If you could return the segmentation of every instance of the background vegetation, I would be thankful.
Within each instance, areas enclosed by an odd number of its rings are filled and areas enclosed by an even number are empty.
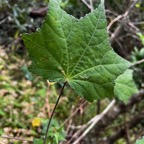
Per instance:
[[[28,58],[26,49],[21,39],[20,34],[26,32],[28,33],[33,32],[40,26],[43,21],[47,11],[48,0],[10,0],[12,1],[2,0],[0,3],[0,136],[0,144],[13,144],[31,143],[34,139],[42,137],[45,130],[45,122],[49,119],[51,111],[53,108],[59,92],[63,84],[54,84],[42,79],[42,78],[32,74],[28,71],[28,67],[31,63]],[[124,104],[123,102],[117,100],[111,109],[106,114],[80,142],[82,144],[95,144],[96,142],[99,144],[131,144],[135,143],[137,139],[141,138],[144,134],[143,126],[144,124],[144,74],[144,27],[144,1],[140,0],[106,0],[106,14],[108,22],[108,27],[111,43],[115,51],[121,56],[135,64],[132,68],[134,71],[134,79],[140,91],[130,99],[128,104]],[[89,103],[74,93],[71,89],[67,87],[64,92],[55,114],[55,119],[53,122],[53,126],[50,133],[56,135],[51,135],[51,139],[56,143],[57,139],[62,140],[66,138],[67,143],[73,143],[85,130],[83,126],[87,126],[88,122],[94,117],[99,114],[99,117],[104,109],[108,106],[111,101],[110,99],[106,99]],[[86,5],[84,1],[78,0],[61,0],[61,5],[67,12],[76,17],[79,18],[90,12],[94,8],[98,5],[99,1],[97,0],[93,0],[91,5],[88,0],[86,2],[90,5]],[[65,124],[61,130],[57,129],[63,123]]]

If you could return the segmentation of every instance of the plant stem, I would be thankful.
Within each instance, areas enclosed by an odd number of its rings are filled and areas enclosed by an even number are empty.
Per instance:
[[[100,112],[101,106],[101,101],[99,99],[97,102],[97,114],[101,113]]]
[[[67,82],[65,82],[61,90],[55,105],[50,118],[48,123],[45,136],[44,140],[44,144],[46,144],[48,134],[50,127],[51,122],[54,114],[57,106],[61,97],[62,93]]]

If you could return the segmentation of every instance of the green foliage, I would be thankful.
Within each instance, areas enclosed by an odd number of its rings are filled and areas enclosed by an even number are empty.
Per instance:
[[[136,141],[136,144],[144,144],[144,138],[141,139]]]
[[[33,144],[43,144],[43,140],[41,139],[34,139]]]
[[[22,70],[25,75],[26,78],[31,81],[33,80],[33,76],[32,75],[29,71],[27,67],[28,66],[22,66],[21,70]]]
[[[129,70],[125,71],[125,73],[119,76],[116,80],[115,91],[115,95],[121,100],[126,103],[127,103],[130,97],[134,94],[138,92],[138,91],[135,84],[133,80],[132,73],[133,75],[133,71],[128,69]]]
[[[5,50],[1,46],[0,49],[0,114],[1,122],[0,120],[1,129],[0,134],[1,136],[1,132],[5,132],[5,128],[8,127],[10,132],[13,131],[17,131],[16,129],[20,130],[24,128],[27,129],[28,127],[30,128],[32,127],[31,122],[34,117],[39,117],[39,116],[42,112],[45,103],[46,93],[47,89],[46,84],[42,79],[37,77],[37,78],[33,76],[34,81],[32,81],[28,80],[27,74],[30,74],[26,72],[26,73],[21,70],[24,66],[27,71],[26,62],[22,60],[25,59],[24,57],[20,59],[21,58],[16,55],[11,53],[7,54]],[[50,97],[50,103],[52,98],[57,97],[54,95],[54,91],[49,95]],[[28,133],[23,133],[24,136]],[[31,133],[33,135],[31,130],[30,134]]]
[[[144,63],[141,63],[133,67],[134,73],[134,79],[139,88],[143,87],[144,81]],[[144,48],[139,49],[135,47],[131,54],[132,63],[133,61],[134,63],[139,61],[143,59],[144,59]]]
[[[31,76],[27,69],[28,62],[24,61],[25,57],[19,57],[18,55],[9,53],[7,54],[5,50],[1,46],[0,48],[0,88],[0,116],[1,120],[0,123],[1,127],[0,131],[0,135],[12,135],[17,133],[18,134],[25,139],[32,139],[32,137],[38,137],[40,132],[41,132],[41,125],[38,127],[34,127],[32,124],[33,119],[38,118],[40,119],[43,124],[43,120],[47,120],[47,111],[45,102],[47,98],[48,96],[49,98],[49,104],[51,109],[50,110],[52,109],[54,104],[57,97],[57,95],[61,85],[51,85],[49,91],[48,89],[46,81],[43,80],[39,77],[37,77],[33,75],[32,80],[28,80],[32,77]],[[65,120],[65,118],[69,116],[69,113],[71,106],[77,104],[75,103],[77,102],[67,99],[73,95],[72,91],[68,89],[65,91],[66,95],[70,95],[69,97],[62,97],[65,99],[61,101],[56,113],[56,117],[58,121],[61,120]],[[60,127],[58,125],[57,129]],[[71,93],[71,96],[70,94],[67,93]],[[77,101],[79,100],[78,98]],[[22,143],[17,143],[20,144]]]
[[[63,82],[67,81],[69,84],[75,91],[78,95],[83,96],[90,101],[101,98],[108,97],[113,95],[115,82],[116,78],[120,75],[129,67],[130,63],[118,56],[112,49],[109,42],[106,26],[107,26],[106,21],[104,9],[104,1],[102,0],[100,6],[91,13],[84,17],[79,20],[71,16],[61,9],[56,0],[50,0],[49,7],[49,12],[44,23],[41,28],[32,34],[23,34],[22,37],[27,48],[29,52],[29,55],[32,60],[32,65],[30,71],[43,77],[51,81]]]
[[[53,119],[50,127],[49,134],[47,140],[48,144],[55,143],[55,144],[59,144],[60,141],[64,141],[65,139],[65,137],[66,135],[64,130],[62,126],[61,128],[60,126],[56,120],[54,119]],[[43,134],[47,133],[46,132],[47,124],[47,122],[43,124]]]
[[[144,59],[144,48],[141,48],[139,51],[138,48],[135,47],[133,53],[132,51],[131,57],[133,62],[136,62],[142,59]]]
[[[138,35],[143,45],[144,45],[144,35],[142,33],[138,33]]]
[[[49,134],[47,140],[47,144],[59,144],[60,141],[64,141],[65,139],[65,137],[66,135],[64,130],[62,126],[61,128],[60,126],[56,120],[54,118],[54,121],[53,119],[50,127]],[[43,143],[43,138],[45,135],[47,127],[47,123],[46,121],[43,125],[42,135],[41,138],[37,139],[36,140],[35,138],[33,143],[35,144],[39,144]]]
[[[13,47],[14,47],[18,48],[16,50],[20,47],[21,52],[22,51],[20,45],[20,43],[14,44],[13,46],[11,45],[15,39],[17,42],[17,39],[21,32],[31,31],[37,27],[41,24],[43,18],[41,18],[35,19],[29,16],[29,14],[31,11],[33,9],[42,7],[47,6],[47,2],[44,1],[46,0],[37,1],[39,0],[13,0],[0,0],[0,14],[1,12],[0,18],[1,22],[0,27],[0,36],[1,36],[0,40],[0,44],[6,45],[4,44],[10,44],[10,48],[14,50]],[[17,34],[17,38],[16,36]],[[23,52],[22,54],[24,54]]]

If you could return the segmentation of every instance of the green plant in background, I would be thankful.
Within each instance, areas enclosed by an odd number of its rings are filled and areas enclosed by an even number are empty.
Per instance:
[[[137,82],[138,87],[143,87],[144,85],[144,63],[139,63],[139,64],[133,67],[134,73],[134,77],[136,84]],[[144,47],[143,47],[139,49],[136,47],[135,47],[131,54],[131,58],[133,63],[136,63],[143,60],[144,58]],[[144,35],[142,33],[138,33],[139,38],[142,44],[143,46],[144,44]]]
[[[135,6],[137,8],[141,10],[144,10],[144,4],[142,0],[141,2],[137,2]]]
[[[144,47],[143,47],[140,49],[139,49],[136,47],[135,47],[131,54],[132,62],[136,62],[141,60],[144,59]],[[138,35],[140,40],[143,46],[144,44],[144,35],[141,33],[136,34]]]
[[[58,99],[55,106],[46,131],[45,141],[44,143],[46,144],[47,134],[53,114],[61,96],[64,88],[67,83],[72,87],[78,95],[82,96],[89,101],[100,99],[106,97],[111,97],[115,95],[119,95],[118,89],[121,88],[121,82],[124,78],[128,80],[125,82],[132,82],[132,73],[130,70],[123,74],[129,67],[131,64],[116,54],[113,50],[110,45],[106,27],[107,26],[105,14],[104,9],[104,0],[102,0],[98,7],[91,13],[82,18],[78,19],[68,14],[63,10],[62,10],[58,1],[54,0],[50,0],[49,5],[49,11],[45,20],[41,28],[34,33],[30,34],[23,34],[22,37],[27,48],[32,62],[32,66],[30,67],[30,71],[50,81],[55,81],[64,83]],[[119,99],[127,101],[129,99],[124,95],[131,94],[138,92],[134,84],[128,86],[134,86],[134,92],[131,88],[129,93],[125,90],[125,94]],[[48,141],[51,140],[49,136],[58,137],[53,131],[49,132]],[[122,82],[122,85],[126,85],[122,89],[122,90],[127,89],[126,84]],[[128,73],[129,77],[126,78]],[[51,131],[52,125],[50,129]]]
[[[51,123],[51,127],[49,131],[49,134],[47,138],[47,143],[50,144],[54,144],[52,143],[56,144],[59,144],[60,141],[64,141],[65,139],[65,137],[66,135],[64,130],[63,127],[62,128],[54,118]],[[37,144],[43,144],[43,139],[45,135],[47,128],[47,122],[44,122],[42,128],[43,126],[42,131],[41,138],[37,138],[33,140],[35,141],[32,143]]]
[[[51,144],[52,143],[58,144],[60,141],[64,141],[65,139],[65,137],[66,135],[64,130],[63,127],[62,128],[54,118],[51,123],[51,127],[49,131],[49,134],[47,138],[47,142]],[[43,132],[42,130],[43,135],[45,135],[47,128],[47,122],[43,124]]]
[[[136,141],[136,144],[144,144],[144,138],[141,139]]]
[[[144,59],[144,48],[141,48],[139,51],[138,48],[137,49],[135,46],[134,51],[132,51],[131,56],[133,62],[136,62],[140,60]]]
[[[143,45],[144,45],[144,35],[141,33],[137,33],[137,34],[139,37]]]

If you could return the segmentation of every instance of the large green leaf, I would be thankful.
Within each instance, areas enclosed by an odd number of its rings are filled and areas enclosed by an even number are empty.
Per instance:
[[[134,94],[138,92],[138,90],[133,80],[132,73],[133,75],[133,71],[129,69],[127,70],[121,75],[117,78],[115,82],[116,84],[114,89],[115,93],[116,96],[122,101],[126,103],[127,103],[130,97]]]
[[[101,98],[113,96],[115,81],[117,77],[121,74],[129,67],[130,63],[119,56],[114,52],[110,45],[106,27],[107,25],[104,8],[104,0],[102,0],[99,6],[91,13],[80,19],[77,19],[72,16],[68,14],[63,10],[60,7],[56,0],[50,0],[49,5],[49,11],[45,20],[41,28],[34,33],[30,34],[23,34],[22,37],[27,48],[29,53],[29,55],[32,60],[32,65],[30,71],[43,77],[51,81],[56,81],[63,82],[67,81],[71,87],[75,90],[78,95],[83,96],[90,101]]]

